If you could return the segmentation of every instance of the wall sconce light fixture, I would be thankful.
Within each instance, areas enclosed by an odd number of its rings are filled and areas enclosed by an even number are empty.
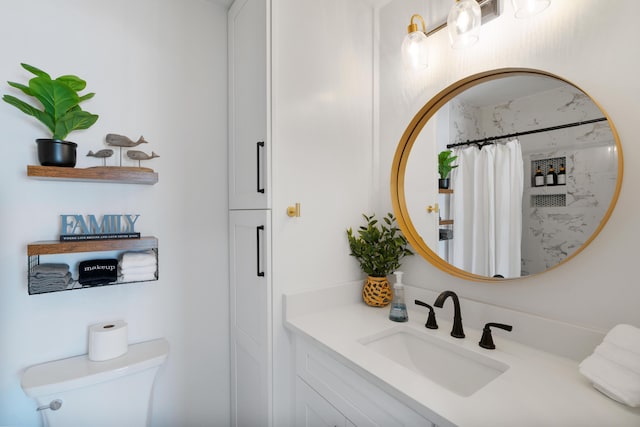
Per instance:
[[[456,0],[448,15],[447,24],[451,46],[455,49],[467,47],[476,43],[479,39],[479,35],[481,23],[481,10],[480,6],[476,0]]]
[[[424,21],[421,15],[415,13],[411,18],[408,28],[408,33],[405,37],[402,44],[402,57],[405,67],[417,71],[426,69],[428,66],[428,52],[427,35]],[[418,26],[413,20],[419,20],[422,26],[422,31],[419,31]]]
[[[447,26],[451,45],[455,49],[471,46],[479,40],[480,25],[500,16],[499,0],[456,0],[450,11],[446,22],[427,32],[423,18],[415,13],[411,18],[407,33],[402,44],[402,56],[405,67],[415,70],[425,70],[428,66],[428,50],[427,37]],[[541,12],[550,5],[551,0],[511,0],[515,11],[515,18],[528,18]],[[422,26],[422,31],[418,30],[418,25],[413,21],[418,19]]]
[[[515,18],[527,18],[535,15],[541,12],[545,9],[550,5],[551,0],[512,0],[512,3],[515,10]]]
[[[447,21],[427,33],[424,21],[420,15],[414,14],[411,18],[407,33],[402,44],[402,52],[403,62],[407,68],[414,70],[425,70],[428,66],[428,50],[427,37],[448,26],[452,47],[457,48],[467,47],[478,41],[480,25],[500,16],[498,0],[457,0],[449,12]],[[423,30],[419,30],[415,20],[420,21]]]

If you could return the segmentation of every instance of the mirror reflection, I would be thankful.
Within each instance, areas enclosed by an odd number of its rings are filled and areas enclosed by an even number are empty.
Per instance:
[[[617,137],[606,115],[586,93],[562,79],[540,72],[508,72],[491,75],[463,84],[463,91],[453,86],[440,102],[430,101],[416,117],[403,137],[394,164],[399,166],[398,218],[403,230],[416,249],[435,264],[465,276],[517,278],[543,272],[574,256],[594,238],[609,217],[619,190],[621,167]],[[437,159],[439,154],[449,149],[455,158],[449,177],[449,189],[438,188]]]

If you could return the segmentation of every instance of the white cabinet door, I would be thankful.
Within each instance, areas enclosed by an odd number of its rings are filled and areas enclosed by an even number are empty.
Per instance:
[[[306,385],[321,399],[341,414],[344,418],[347,426],[353,425],[361,427],[436,427],[431,421],[416,412],[372,383],[366,380],[353,370],[332,358],[329,354],[302,339],[296,335],[295,341],[296,355],[296,371],[298,380]],[[306,414],[300,412],[305,408],[300,401],[309,397],[297,395],[296,399],[297,405],[297,419],[296,426],[305,424],[300,422],[301,416]],[[309,403],[307,407],[313,407],[318,415],[322,406]],[[307,409],[308,419],[314,419],[310,409]]]
[[[270,160],[269,113],[268,104],[270,75],[269,71],[270,41],[269,31],[270,0],[236,0],[230,9],[228,16],[229,97],[229,209],[270,209],[270,175],[269,170]]]
[[[353,425],[341,413],[319,394],[297,376],[296,378],[296,426],[301,427],[348,427]]]
[[[271,363],[271,346],[272,328],[271,297],[270,210],[246,210],[229,212],[230,244],[230,298],[231,380],[232,426],[244,427],[249,426],[272,426]]]

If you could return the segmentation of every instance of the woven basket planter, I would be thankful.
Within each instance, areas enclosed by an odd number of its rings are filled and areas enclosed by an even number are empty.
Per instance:
[[[386,277],[376,277],[368,276],[363,288],[362,294],[364,302],[369,306],[378,307],[383,307],[389,304],[393,298],[393,292]]]

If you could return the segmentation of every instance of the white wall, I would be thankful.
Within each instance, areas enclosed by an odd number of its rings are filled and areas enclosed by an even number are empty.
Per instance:
[[[26,164],[37,164],[34,139],[47,136],[42,127],[5,103],[0,106],[1,147],[4,164],[0,171],[0,326],[0,425],[40,426],[34,403],[20,389],[20,373],[30,365],[86,353],[88,324],[120,318],[129,322],[130,343],[166,336],[172,347],[168,361],[159,373],[155,387],[153,426],[200,425],[224,425],[229,423],[226,126],[226,7],[206,1],[155,0],[92,2],[77,0],[1,1],[3,20],[0,37],[4,41],[0,61],[0,80],[25,81],[29,76],[18,64],[28,62],[55,75],[76,74],[86,79],[96,98],[85,103],[84,108],[101,116],[93,128],[71,134],[68,139],[79,143],[78,167],[100,165],[100,160],[84,157],[89,150],[105,149],[104,138],[108,132],[120,133],[136,139],[142,134],[151,143],[143,148],[162,156],[145,164],[159,172],[159,183],[153,186],[41,181],[26,178]],[[60,213],[96,214],[115,213],[139,213],[138,232],[159,238],[160,281],[32,296],[26,290],[26,245],[32,241],[57,239]],[[2,94],[10,90],[3,84]]]
[[[289,339],[282,325],[282,294],[304,289],[328,287],[363,278],[356,261],[349,254],[345,229],[359,226],[362,220],[361,213],[371,212],[373,207],[373,137],[372,96],[373,14],[370,4],[362,1],[326,0],[274,0],[273,5],[273,138],[273,210],[272,218],[273,228],[274,374],[274,425],[285,426],[291,414],[293,360],[290,353]],[[286,214],[286,207],[301,202],[301,218],[289,218]]]
[[[634,23],[638,15],[634,0],[620,0],[612,4],[595,0],[582,0],[579,9],[574,1],[553,1],[545,12],[528,20],[515,20],[510,1],[503,1],[503,15],[482,27],[480,42],[470,49],[455,51],[450,48],[446,31],[442,31],[429,38],[432,47],[430,68],[420,80],[398,78],[399,49],[409,17],[422,6],[419,0],[395,0],[380,9],[381,22],[380,71],[380,181],[379,210],[389,208],[389,172],[395,148],[406,126],[418,109],[440,90],[466,76],[488,70],[507,67],[521,67],[542,69],[566,78],[590,94],[611,117],[620,135],[625,160],[624,183],[617,206],[603,232],[576,258],[556,269],[538,276],[497,284],[476,283],[459,279],[442,272],[418,257],[412,257],[404,265],[406,283],[435,290],[452,289],[461,296],[604,331],[618,323],[626,322],[640,326],[640,312],[637,308],[640,290],[635,282],[636,248],[640,235],[636,214],[640,204],[631,187],[640,179],[640,147],[634,142],[640,130],[635,106],[640,95],[640,87],[636,83],[640,61],[634,44],[640,37],[640,28]]]

